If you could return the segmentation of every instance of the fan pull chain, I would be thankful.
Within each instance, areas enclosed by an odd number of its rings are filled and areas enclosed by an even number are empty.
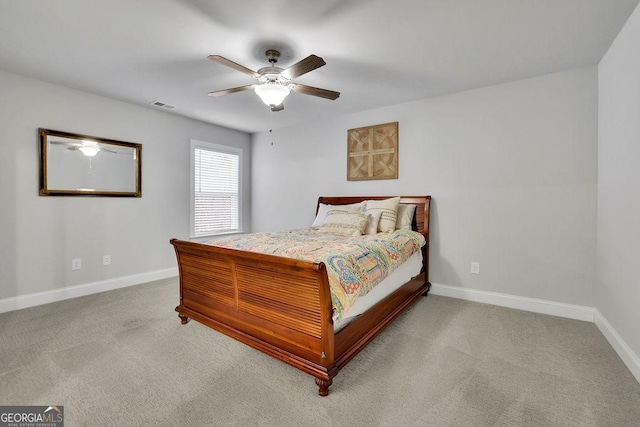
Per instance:
[[[270,123],[270,130],[269,128],[271,146],[275,145],[274,144],[273,137],[273,115],[274,113],[270,108],[269,111],[270,117],[269,115]]]

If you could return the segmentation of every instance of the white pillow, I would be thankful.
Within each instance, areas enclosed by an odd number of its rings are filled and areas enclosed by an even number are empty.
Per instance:
[[[399,204],[397,214],[396,224],[395,229],[405,229],[410,230],[412,225],[414,215],[416,208],[416,204]]]
[[[364,234],[370,235],[377,234],[378,225],[381,215],[382,211],[373,211],[369,213],[367,213],[367,214],[369,218],[365,230]]]
[[[398,208],[400,197],[394,197],[389,199],[379,200],[367,200],[366,205],[365,212],[371,214],[374,212],[381,211],[381,216],[378,225],[378,231],[387,232],[395,230],[396,221]]]
[[[346,205],[332,205],[320,203],[317,215],[313,223],[312,222],[312,227],[321,227],[324,223],[328,212],[332,210],[336,210],[344,212],[363,212],[365,205],[365,201]]]
[[[320,232],[325,233],[349,236],[359,236],[363,234],[369,218],[369,215],[362,212],[347,212],[332,210],[327,213],[325,221],[323,225],[319,230]]]

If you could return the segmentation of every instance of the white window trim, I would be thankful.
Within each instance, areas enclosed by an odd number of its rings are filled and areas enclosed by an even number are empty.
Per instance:
[[[214,236],[243,233],[243,200],[244,196],[243,185],[243,150],[240,148],[191,139],[190,142],[190,172],[189,176],[190,184],[190,239],[199,239]],[[195,236],[195,184],[194,180],[195,166],[195,150],[196,148],[238,155],[239,159],[239,171],[238,184],[239,188],[238,199],[238,231],[233,231],[216,233]]]

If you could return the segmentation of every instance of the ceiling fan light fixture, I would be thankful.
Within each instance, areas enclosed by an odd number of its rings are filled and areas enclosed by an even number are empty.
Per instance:
[[[255,85],[255,92],[267,106],[277,106],[281,104],[291,91],[289,87],[276,82],[267,82],[260,85]]]
[[[79,149],[85,156],[92,157],[96,155],[100,150],[99,144],[97,142],[88,140],[82,140],[82,145]]]

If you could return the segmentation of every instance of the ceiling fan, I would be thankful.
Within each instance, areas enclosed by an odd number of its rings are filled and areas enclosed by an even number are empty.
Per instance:
[[[115,154],[119,154],[118,152],[111,149],[106,148],[102,145],[95,141],[89,140],[83,140],[80,142],[73,142],[65,140],[54,140],[56,139],[50,141],[51,144],[62,145],[67,146],[67,149],[74,151],[78,150],[82,152],[85,156],[91,157],[95,156],[98,152],[102,151],[109,152]]]
[[[279,50],[269,49],[265,53],[271,66],[261,68],[257,72],[232,61],[219,55],[209,55],[208,58],[219,63],[241,72],[257,80],[260,83],[215,91],[207,94],[211,96],[217,96],[249,90],[254,90],[264,103],[270,107],[272,111],[279,111],[284,109],[283,101],[291,91],[324,98],[334,100],[340,96],[339,92],[290,82],[291,80],[325,65],[325,61],[320,57],[312,55],[285,69],[275,66],[280,54]]]

